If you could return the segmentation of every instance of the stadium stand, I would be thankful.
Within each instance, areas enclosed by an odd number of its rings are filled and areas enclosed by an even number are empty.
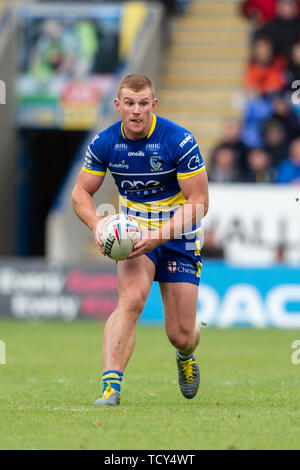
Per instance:
[[[240,17],[238,0],[229,0],[212,2],[207,0],[195,0],[190,3],[183,16],[174,17],[172,21],[171,44],[166,54],[158,97],[159,101],[158,113],[179,122],[192,131],[198,141],[202,154],[207,162],[212,148],[217,142],[224,119],[230,117],[239,117],[239,112],[234,103],[242,84],[242,73],[248,50],[249,23]]]

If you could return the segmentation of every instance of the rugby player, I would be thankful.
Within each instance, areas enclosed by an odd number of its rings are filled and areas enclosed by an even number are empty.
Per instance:
[[[200,382],[200,372],[194,354],[200,338],[200,330],[196,323],[196,313],[201,266],[199,232],[201,221],[208,209],[208,182],[204,164],[198,146],[190,132],[173,122],[154,114],[157,103],[154,86],[150,79],[142,75],[131,74],[120,81],[118,89],[118,97],[113,102],[122,119],[97,135],[89,145],[84,163],[72,193],[73,208],[76,214],[92,230],[97,246],[104,255],[103,246],[98,234],[106,219],[97,215],[93,196],[100,187],[109,168],[120,195],[120,210],[136,218],[142,228],[142,237],[126,260],[117,262],[117,271],[119,286],[119,300],[117,306],[108,319],[105,328],[103,342],[103,392],[94,405],[119,405],[123,373],[134,350],[136,334],[136,323],[142,312],[153,281],[159,281],[164,309],[166,334],[175,348],[180,390],[185,398],[192,398],[196,395]]]

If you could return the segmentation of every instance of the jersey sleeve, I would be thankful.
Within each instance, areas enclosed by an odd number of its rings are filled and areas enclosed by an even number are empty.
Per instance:
[[[186,179],[195,175],[203,171],[205,167],[199,148],[192,134],[186,132],[180,137],[182,137],[181,141],[177,142],[176,147],[177,147],[176,152],[177,157],[176,161],[177,167],[177,179],[179,180]]]
[[[101,137],[97,134],[89,145],[87,149],[82,169],[83,170],[89,173],[97,175],[106,175],[106,168],[107,167],[105,159],[105,153],[102,148],[101,143]]]

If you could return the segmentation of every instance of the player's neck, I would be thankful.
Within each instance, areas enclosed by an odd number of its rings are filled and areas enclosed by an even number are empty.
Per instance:
[[[149,135],[152,126],[153,120],[153,113],[151,119],[151,120],[148,126],[140,133],[135,133],[131,131],[127,128],[126,127],[122,121],[122,124],[123,132],[126,138],[133,141],[137,141],[141,140],[145,138]]]

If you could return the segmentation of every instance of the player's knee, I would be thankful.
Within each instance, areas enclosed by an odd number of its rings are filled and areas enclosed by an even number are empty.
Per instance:
[[[131,315],[133,314],[137,316],[138,316],[142,313],[146,300],[146,296],[142,295],[144,294],[140,292],[133,292],[129,295],[128,295],[120,301],[120,305],[122,309],[122,310]]]
[[[188,350],[192,347],[193,343],[193,334],[194,333],[183,330],[179,330],[171,332],[168,332],[168,337],[173,346],[177,349],[182,350]]]

